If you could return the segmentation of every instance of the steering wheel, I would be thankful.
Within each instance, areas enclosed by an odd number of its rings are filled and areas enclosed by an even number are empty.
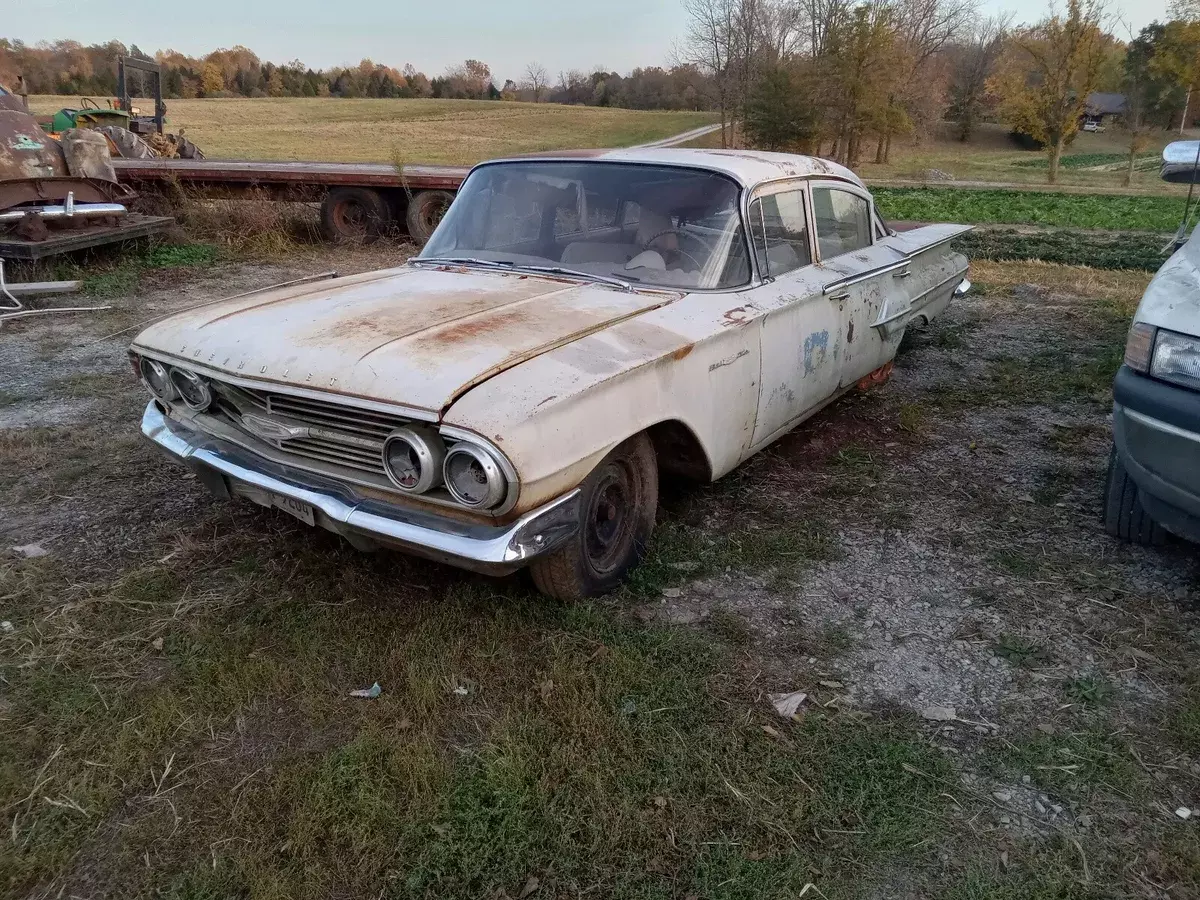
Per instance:
[[[91,109],[100,110],[101,108],[97,101],[89,97],[80,97],[80,105],[82,109]]]
[[[651,249],[651,245],[662,237],[673,234],[682,239],[690,239],[705,249],[711,258],[714,249],[704,240],[694,234],[673,227],[659,232],[644,242],[643,249]],[[680,255],[687,258],[694,266],[696,271],[702,271],[704,267],[693,255],[680,247],[677,251]]]

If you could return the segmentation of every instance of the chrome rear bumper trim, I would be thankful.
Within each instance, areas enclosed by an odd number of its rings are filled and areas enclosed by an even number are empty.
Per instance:
[[[577,532],[579,526],[578,489],[520,517],[514,524],[494,526],[464,523],[436,513],[405,508],[375,500],[366,500],[352,496],[345,486],[259,458],[236,446],[214,439],[165,416],[153,400],[143,414],[141,433],[168,455],[194,468],[213,470],[229,481],[234,494],[239,486],[275,493],[310,505],[318,512],[317,523],[348,538],[364,538],[460,567],[489,574],[503,574],[517,570],[536,557],[554,549]]]

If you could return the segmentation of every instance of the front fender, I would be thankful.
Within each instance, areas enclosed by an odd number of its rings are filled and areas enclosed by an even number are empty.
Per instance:
[[[613,448],[629,437],[662,422],[679,421],[697,438],[714,479],[730,470],[749,453],[755,422],[760,368],[759,319],[725,314],[730,305],[739,302],[728,295],[695,295],[686,302],[660,309],[548,352],[496,376],[471,390],[446,411],[444,422],[488,436],[505,452],[519,474],[521,486],[516,512],[533,508],[577,486]]]

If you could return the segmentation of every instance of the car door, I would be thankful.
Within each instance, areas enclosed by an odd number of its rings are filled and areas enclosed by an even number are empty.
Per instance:
[[[823,294],[829,301],[839,303],[844,309],[840,385],[847,388],[892,359],[899,337],[893,341],[873,326],[891,310],[902,305],[907,294],[904,282],[908,277],[905,258],[889,247],[878,242],[872,200],[865,190],[845,181],[815,181],[811,186],[815,240],[819,267],[824,275]]]
[[[753,290],[753,305],[766,311],[760,326],[761,368],[758,409],[752,444],[763,446],[806,414],[822,406],[839,387],[844,306],[823,294],[822,276],[814,265],[807,183],[799,179],[761,185],[752,197],[749,207],[749,226],[761,285]]]
[[[827,277],[822,289],[827,297],[841,301],[846,311],[841,386],[848,387],[892,360],[908,323],[918,316],[931,317],[945,307],[966,270],[966,258],[948,250],[948,242],[969,227],[952,225],[929,226],[899,235],[890,235],[873,209],[873,202],[866,190],[845,182],[814,182],[811,187],[817,258]]]

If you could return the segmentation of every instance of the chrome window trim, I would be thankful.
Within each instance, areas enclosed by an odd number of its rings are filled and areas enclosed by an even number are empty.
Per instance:
[[[857,196],[868,204],[869,242],[863,247],[837,254],[828,259],[832,260],[874,246],[878,243],[875,232],[876,209],[873,197],[868,190],[845,180],[822,177],[809,180],[810,200],[812,191],[822,188],[847,192]],[[811,203],[812,209],[814,257],[814,262],[827,262],[820,248],[820,239],[816,230],[815,203]]]

